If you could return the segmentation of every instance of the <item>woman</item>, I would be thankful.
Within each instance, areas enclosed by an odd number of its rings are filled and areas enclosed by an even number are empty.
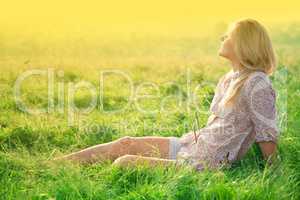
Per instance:
[[[244,19],[237,22],[230,26],[224,37],[222,37],[222,43],[219,51],[219,55],[229,60],[232,64],[232,70],[223,76],[219,81],[216,88],[214,97],[210,108],[211,114],[205,127],[195,132],[188,132],[179,138],[175,137],[131,137],[127,136],[111,142],[94,146],[61,158],[74,161],[87,162],[102,161],[108,159],[114,161],[114,164],[124,166],[133,165],[146,162],[152,165],[162,164],[167,165],[175,163],[187,163],[199,170],[206,168],[216,168],[233,162],[242,158],[253,143],[258,142],[265,159],[269,159],[276,151],[277,138],[279,134],[278,128],[276,126],[276,110],[275,106],[276,94],[268,77],[274,70],[276,66],[276,61],[272,45],[267,32],[263,26],[255,20],[249,19]]]

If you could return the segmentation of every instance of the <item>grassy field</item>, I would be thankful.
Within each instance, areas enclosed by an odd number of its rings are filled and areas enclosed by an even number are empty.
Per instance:
[[[140,166],[134,169],[124,169],[112,166],[108,163],[80,166],[67,163],[57,163],[48,162],[54,157],[86,147],[113,140],[126,135],[135,136],[155,135],[166,136],[180,136],[191,129],[195,110],[199,109],[201,128],[205,125],[208,116],[207,112],[214,93],[214,87],[219,77],[230,70],[230,64],[217,56],[219,32],[213,33],[208,37],[134,34],[122,37],[70,35],[51,37],[44,35],[21,36],[1,33],[0,38],[0,96],[0,199],[6,200],[25,199],[178,199],[206,199],[210,200],[241,199],[273,200],[280,199],[300,199],[300,135],[300,76],[300,36],[299,23],[279,28],[272,26],[271,33],[279,62],[278,72],[272,77],[274,86],[277,90],[278,96],[279,124],[282,130],[279,147],[280,159],[272,168],[265,167],[257,146],[253,146],[244,159],[228,169],[198,173],[187,167],[177,171],[172,168],[165,169],[160,167],[153,169],[146,166]],[[34,69],[44,70],[43,72],[53,74],[53,97],[50,102],[51,109],[41,114],[29,114],[17,105],[13,95],[15,82],[22,73]],[[47,75],[29,76],[21,85],[21,98],[28,108],[49,108],[47,95],[48,89]],[[75,84],[81,81],[91,84],[95,95],[83,87],[74,92],[70,97]],[[83,114],[83,109],[88,107],[96,95],[96,106],[89,112]],[[100,84],[101,73],[113,70],[120,74],[112,73],[104,77],[104,84]],[[132,99],[128,98],[134,92],[140,95],[154,95],[151,97]],[[190,96],[190,90],[194,91],[199,84],[203,87]],[[124,107],[121,112],[111,112]],[[71,103],[75,104],[77,110],[72,108]]]

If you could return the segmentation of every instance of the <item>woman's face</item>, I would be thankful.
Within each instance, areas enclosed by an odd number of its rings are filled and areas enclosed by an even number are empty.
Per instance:
[[[222,37],[221,38],[221,44],[220,48],[218,52],[219,56],[221,56],[228,59],[232,61],[235,60],[236,60],[236,56],[234,50],[233,39],[230,34],[226,34]]]

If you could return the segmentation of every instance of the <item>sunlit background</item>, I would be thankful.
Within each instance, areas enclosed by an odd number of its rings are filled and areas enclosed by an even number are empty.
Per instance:
[[[65,1],[54,0],[44,1],[33,0],[21,1],[12,0],[1,2],[0,15],[0,21],[1,33],[11,30],[17,34],[24,34],[41,33],[50,35],[65,34],[90,34],[100,35],[109,34],[111,35],[148,33],[149,34],[180,35],[191,35],[208,34],[216,29],[225,28],[221,26],[237,19],[248,17],[255,18],[268,25],[273,24],[284,24],[289,22],[299,21],[300,17],[299,12],[300,2],[296,0],[280,1],[264,0],[241,1],[235,0],[220,1],[212,0],[208,1],[196,0],[187,0],[183,1],[171,0],[128,0],[124,1],[120,0],[98,0],[76,1],[65,0]]]

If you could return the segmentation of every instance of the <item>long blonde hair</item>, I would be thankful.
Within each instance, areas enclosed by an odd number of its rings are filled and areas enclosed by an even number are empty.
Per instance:
[[[238,92],[251,73],[255,71],[260,71],[264,72],[268,75],[271,75],[274,71],[276,67],[276,59],[275,55],[270,38],[267,31],[258,21],[251,19],[243,19],[234,23],[229,27],[228,32],[233,39],[234,45],[234,51],[242,67],[241,71],[241,75],[233,82],[226,92],[226,96],[223,100],[223,105],[228,105],[233,103],[236,96]]]

